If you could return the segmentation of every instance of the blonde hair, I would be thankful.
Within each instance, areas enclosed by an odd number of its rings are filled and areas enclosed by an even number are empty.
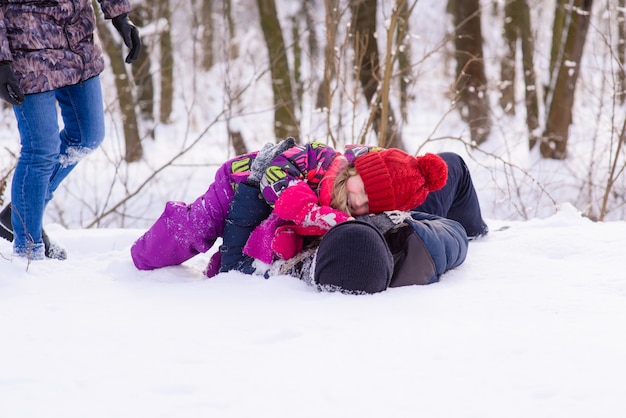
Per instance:
[[[337,175],[333,185],[330,205],[332,208],[340,210],[352,216],[348,202],[348,193],[346,187],[347,180],[351,177],[356,176],[358,173],[356,169],[353,165],[348,165],[344,170],[340,171]]]

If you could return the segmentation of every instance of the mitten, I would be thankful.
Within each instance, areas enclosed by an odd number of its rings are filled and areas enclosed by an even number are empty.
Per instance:
[[[383,234],[404,222],[407,218],[411,218],[410,212],[408,212],[393,210],[395,211],[388,211],[378,214],[374,215],[372,214],[368,215],[364,215],[356,217],[357,220],[365,222],[371,224]]]
[[[311,204],[306,215],[301,223],[304,226],[315,226],[325,230],[327,230],[340,223],[349,220],[351,216],[339,210],[334,209],[328,206],[320,206]]]
[[[295,138],[290,137],[275,145],[270,143],[266,144],[258,153],[251,166],[251,173],[247,180],[247,184],[258,187],[261,179],[272,162],[274,158],[295,145]]]
[[[141,48],[141,43],[138,30],[126,14],[122,14],[113,18],[112,22],[115,28],[122,37],[125,44],[130,50],[130,51],[125,60],[126,63],[130,63],[134,61],[138,58]]]
[[[12,105],[17,106],[21,106],[21,105],[25,99],[25,97],[21,90],[17,81],[10,62],[8,61],[2,61],[0,64],[0,97]]]
[[[400,224],[405,222],[406,219],[412,219],[411,213],[407,211],[393,210],[392,211],[388,211],[384,212],[394,225],[400,225]]]
[[[346,213],[328,206],[321,206],[317,204],[318,199],[315,193],[305,182],[301,181],[286,188],[280,195],[276,202],[274,212],[283,219],[292,221],[301,226],[317,226],[326,230],[337,224],[350,219],[350,215]]]
[[[283,260],[287,260],[295,256],[303,247],[303,240],[290,225],[287,225],[279,227],[273,240],[271,246],[274,253]]]
[[[323,236],[327,231],[327,229],[316,226],[301,226],[290,224],[279,227],[277,230],[271,246],[274,253],[280,258],[284,260],[289,260],[297,254],[303,249],[303,237],[308,236]]]

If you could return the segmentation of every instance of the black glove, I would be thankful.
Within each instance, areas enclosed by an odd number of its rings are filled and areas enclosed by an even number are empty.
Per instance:
[[[10,62],[8,61],[2,61],[0,64],[0,97],[12,105],[17,106],[21,106],[25,98],[18,84]]]
[[[251,166],[251,173],[247,180],[247,183],[252,186],[259,187],[260,181],[273,160],[277,156],[295,145],[295,138],[290,137],[275,145],[268,143],[262,148],[257,155]]]
[[[122,14],[113,18],[112,21],[113,25],[122,37],[125,44],[130,50],[130,51],[125,60],[126,63],[130,63],[134,61],[138,58],[141,48],[141,43],[138,30],[126,14]]]

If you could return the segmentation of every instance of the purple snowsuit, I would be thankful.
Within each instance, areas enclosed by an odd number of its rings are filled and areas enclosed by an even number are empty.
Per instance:
[[[135,242],[131,248],[131,255],[136,268],[143,270],[150,270],[167,266],[178,265],[198,254],[208,251],[213,245],[218,236],[222,236],[225,222],[234,194],[235,184],[246,180],[249,175],[250,165],[257,153],[253,153],[236,157],[223,164],[216,173],[214,181],[203,195],[190,204],[173,201],[167,202],[164,211],[148,231]],[[213,268],[219,268],[219,263]]]
[[[250,174],[250,168],[258,152],[237,156],[226,162],[218,169],[214,181],[203,195],[190,204],[182,202],[167,202],[165,210],[150,229],[134,243],[131,249],[131,255],[136,268],[143,270],[150,270],[167,266],[178,265],[198,254],[208,251],[213,245],[216,239],[223,236],[225,224],[237,184],[246,181]],[[271,164],[276,170],[269,169],[261,182],[261,188],[266,201],[273,206],[286,188],[298,182],[305,182],[313,194],[318,187],[338,153],[332,148],[323,144],[314,142],[304,145],[293,147],[274,159]],[[244,252],[248,255],[267,263],[272,261],[272,254],[271,244],[278,227],[287,221],[273,214],[255,229]],[[217,274],[221,263],[219,250],[213,256],[205,273],[210,277]],[[288,206],[297,206],[297,203],[287,202]]]

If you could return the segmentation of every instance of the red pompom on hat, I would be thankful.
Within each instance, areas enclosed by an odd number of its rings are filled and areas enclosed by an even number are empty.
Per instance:
[[[437,190],[443,187],[447,180],[447,166],[444,160],[434,154],[427,154],[417,157],[411,155],[399,149],[392,148],[379,151],[371,151],[355,159],[354,165],[364,184],[365,190],[368,196],[370,213],[378,213],[391,210],[410,211],[424,202],[429,192]]]

